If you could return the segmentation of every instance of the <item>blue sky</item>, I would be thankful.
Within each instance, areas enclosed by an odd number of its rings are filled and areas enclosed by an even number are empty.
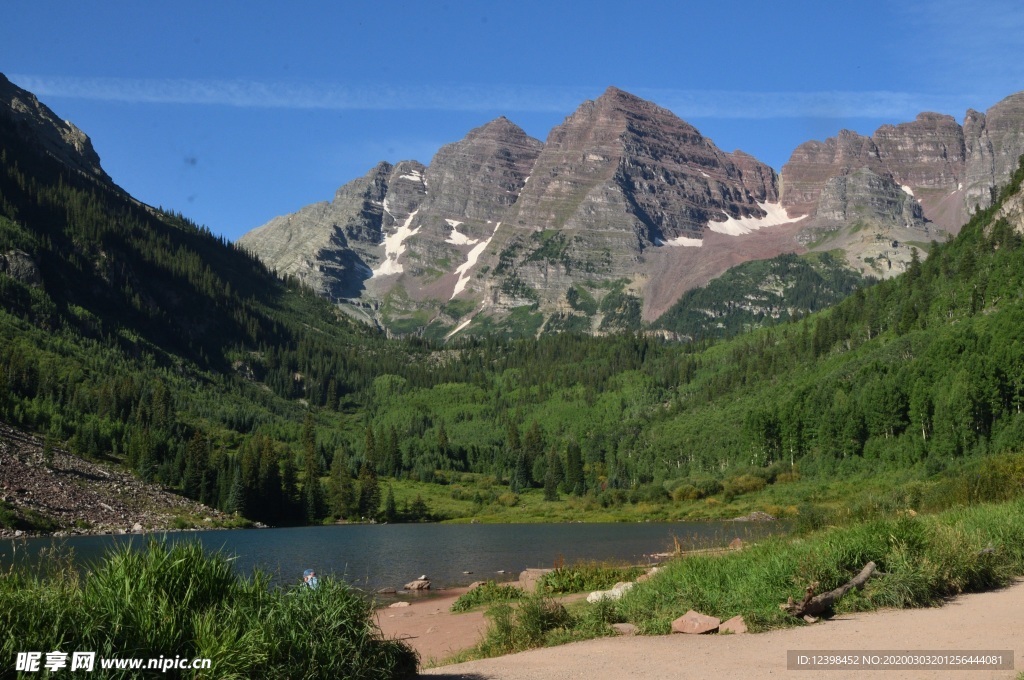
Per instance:
[[[365,173],[380,160],[418,159],[426,164],[440,145],[460,139],[470,129],[503,114],[541,140],[581,103],[613,84],[670,108],[726,150],[741,148],[779,169],[799,142],[831,136],[844,127],[870,134],[879,124],[910,120],[921,110],[941,111],[962,120],[967,107],[983,110],[1024,86],[1024,10],[1017,1],[795,2],[602,2],[387,2],[178,2],[10,0],[0,13],[0,70],[89,134],[109,175],[138,199],[178,211],[232,239],[273,217],[331,197],[338,186]]]

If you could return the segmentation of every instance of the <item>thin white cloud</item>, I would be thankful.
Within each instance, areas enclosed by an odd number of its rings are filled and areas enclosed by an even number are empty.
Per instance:
[[[961,96],[936,95],[909,92],[875,91],[758,92],[754,91],[710,91],[638,90],[637,94],[651,100],[685,118],[769,119],[774,118],[896,118],[912,118],[921,111],[953,112],[962,116]]]
[[[525,112],[572,112],[580,103],[599,94],[601,88],[488,85],[464,85],[348,86],[335,83],[292,83],[233,80],[85,78],[15,74],[10,79],[39,96],[133,103],[215,105],[248,108],[348,110],[415,110]],[[771,118],[867,118],[910,117],[922,110],[960,112],[961,105],[951,97],[910,92],[866,91],[770,92],[660,89],[641,88],[632,91],[686,118],[766,119]]]
[[[466,111],[502,110],[516,111],[569,111],[593,92],[580,89],[466,85],[397,86],[379,85],[356,87],[332,83],[291,83],[238,80],[80,78],[24,75],[12,75],[11,80],[40,96],[137,103],[216,105],[251,108],[317,109],[336,110],[421,110]]]

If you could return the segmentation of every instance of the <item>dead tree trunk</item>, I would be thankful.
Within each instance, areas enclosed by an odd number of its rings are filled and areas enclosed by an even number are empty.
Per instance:
[[[861,589],[875,571],[876,564],[872,561],[866,564],[859,574],[843,585],[829,592],[816,595],[814,593],[818,586],[817,581],[806,588],[805,598],[797,604],[791,597],[786,604],[779,604],[780,608],[794,616],[812,620],[829,610],[833,604],[853,588]]]

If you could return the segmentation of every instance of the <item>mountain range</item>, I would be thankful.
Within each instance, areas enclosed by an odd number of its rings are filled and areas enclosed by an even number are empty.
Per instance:
[[[922,113],[912,122],[882,126],[870,138],[845,129],[829,140],[801,143],[779,173],[743,151],[725,152],[674,113],[612,86],[596,100],[585,102],[541,143],[503,116],[469,132],[463,140],[442,147],[427,166],[415,161],[379,164],[363,177],[342,186],[331,201],[314,204],[252,230],[237,241],[281,275],[292,276],[349,311],[396,334],[419,333],[432,337],[510,329],[523,333],[570,330],[594,333],[634,330],[661,317],[688,290],[701,286],[741,262],[809,251],[838,251],[838,264],[867,277],[886,279],[905,270],[914,255],[925,258],[932,242],[953,236],[972,211],[990,204],[993,191],[1008,178],[1024,148],[1024,92],[1010,96],[983,113],[969,110],[962,125],[949,115]]]
[[[1024,165],[976,211],[952,240],[928,246],[903,272],[866,288],[857,284],[857,273],[836,268],[839,250],[746,262],[682,297],[657,334],[685,325],[704,339],[743,331],[760,320],[789,315],[784,321],[725,342],[667,343],[649,332],[600,336],[541,332],[538,338],[466,337],[447,344],[414,336],[396,340],[351,319],[293,276],[281,279],[251,254],[181,217],[140,203],[116,186],[99,167],[91,143],[34,97],[0,78],[0,423],[38,437],[33,447],[6,451],[44,476],[61,451],[119,463],[145,479],[227,512],[270,524],[375,516],[382,510],[377,474],[394,482],[393,507],[402,518],[518,516],[519,493],[543,486],[596,507],[633,507],[640,518],[733,513],[733,499],[806,476],[808,499],[818,481],[874,478],[880,472],[966,478],[964,463],[991,453],[1019,451],[1024,440]],[[525,135],[514,155],[497,148],[473,157],[460,145],[448,147],[450,163],[479,169],[475,181],[438,191],[455,180],[413,163],[379,167],[364,183],[339,193],[364,207],[364,239],[385,241],[380,258],[361,265],[379,273],[364,280],[364,290],[413,275],[430,211],[459,210],[475,217],[447,228],[446,245],[471,250],[488,241],[501,245],[497,256],[480,247],[477,264],[452,274],[447,300],[438,305],[452,320],[468,317],[480,303],[461,299],[514,274],[525,291],[535,291],[532,303],[472,317],[478,329],[501,330],[501,322],[539,330],[553,321],[569,328],[580,319],[597,334],[639,322],[642,302],[620,279],[573,284],[565,291],[565,316],[543,318],[545,295],[555,288],[529,288],[525,279],[547,268],[575,276],[578,249],[601,235],[609,244],[638,242],[639,253],[713,253],[712,247],[789,231],[789,238],[849,238],[871,229],[892,229],[882,218],[920,204],[924,227],[939,230],[919,172],[915,180],[880,135],[822,144],[818,157],[853,167],[847,145],[863,151],[873,168],[854,167],[842,181],[824,180],[808,219],[736,234],[736,225],[768,222],[787,199],[785,167],[776,203],[770,177],[741,154],[721,154],[669,113],[612,91],[611,102],[594,102],[579,113],[589,123],[579,130],[572,119],[540,151]],[[19,530],[47,525],[34,519],[44,508],[17,479],[0,479],[0,525]],[[734,215],[694,229],[708,212],[694,188],[716,172],[730,178]],[[850,186],[876,187],[874,212],[832,229],[834,197],[860,197]],[[964,201],[969,178],[967,154],[930,166]],[[986,114],[985,153],[995,171],[1009,134],[995,108]],[[673,178],[669,197],[686,210],[659,212],[656,194],[639,198],[622,186],[656,186],[647,176]],[[693,157],[704,157],[706,171],[673,162],[663,145],[689,139]],[[623,115],[630,131],[630,163],[611,159]],[[530,231],[531,222],[551,209],[564,226],[549,233]],[[787,312],[810,306],[809,298],[843,299],[825,311],[805,316]],[[445,485],[437,515],[413,499]],[[607,216],[626,209],[635,227],[630,238]],[[594,141],[583,160],[564,149],[581,136]],[[665,120],[659,135],[635,133],[640,121]],[[531,292],[497,290],[488,301],[531,298]],[[507,120],[479,134],[515,135]],[[614,102],[629,102],[646,113],[631,119]],[[569,208],[588,206],[600,231]],[[559,212],[552,196],[583,196]],[[890,509],[917,505],[892,495]],[[625,266],[618,251],[602,267]]]

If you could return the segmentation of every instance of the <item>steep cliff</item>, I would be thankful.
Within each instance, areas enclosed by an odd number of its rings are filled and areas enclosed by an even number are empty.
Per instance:
[[[33,94],[14,85],[4,75],[0,73],[0,110],[22,129],[21,134],[26,138],[30,138],[40,145],[46,154],[83,173],[113,186],[112,180],[101,167],[99,158],[88,136],[69,121],[62,120]]]
[[[464,139],[441,148],[427,167],[413,161],[381,166],[339,190],[335,199],[275,220],[240,241],[281,273],[296,275],[330,298],[352,302],[390,331],[445,337],[462,330],[532,333],[570,329],[598,333],[634,327],[657,318],[688,290],[704,284],[738,263],[809,250],[842,250],[849,268],[881,279],[901,273],[916,255],[924,258],[931,242],[955,233],[976,204],[987,205],[993,187],[1006,181],[1024,147],[1024,93],[1008,97],[982,114],[970,110],[962,127],[949,115],[922,113],[910,122],[882,126],[869,137],[845,129],[832,138],[800,144],[777,177],[774,170],[743,151],[725,152],[674,113],[612,86],[596,100],[584,102],[540,143],[503,116],[469,132]]]

